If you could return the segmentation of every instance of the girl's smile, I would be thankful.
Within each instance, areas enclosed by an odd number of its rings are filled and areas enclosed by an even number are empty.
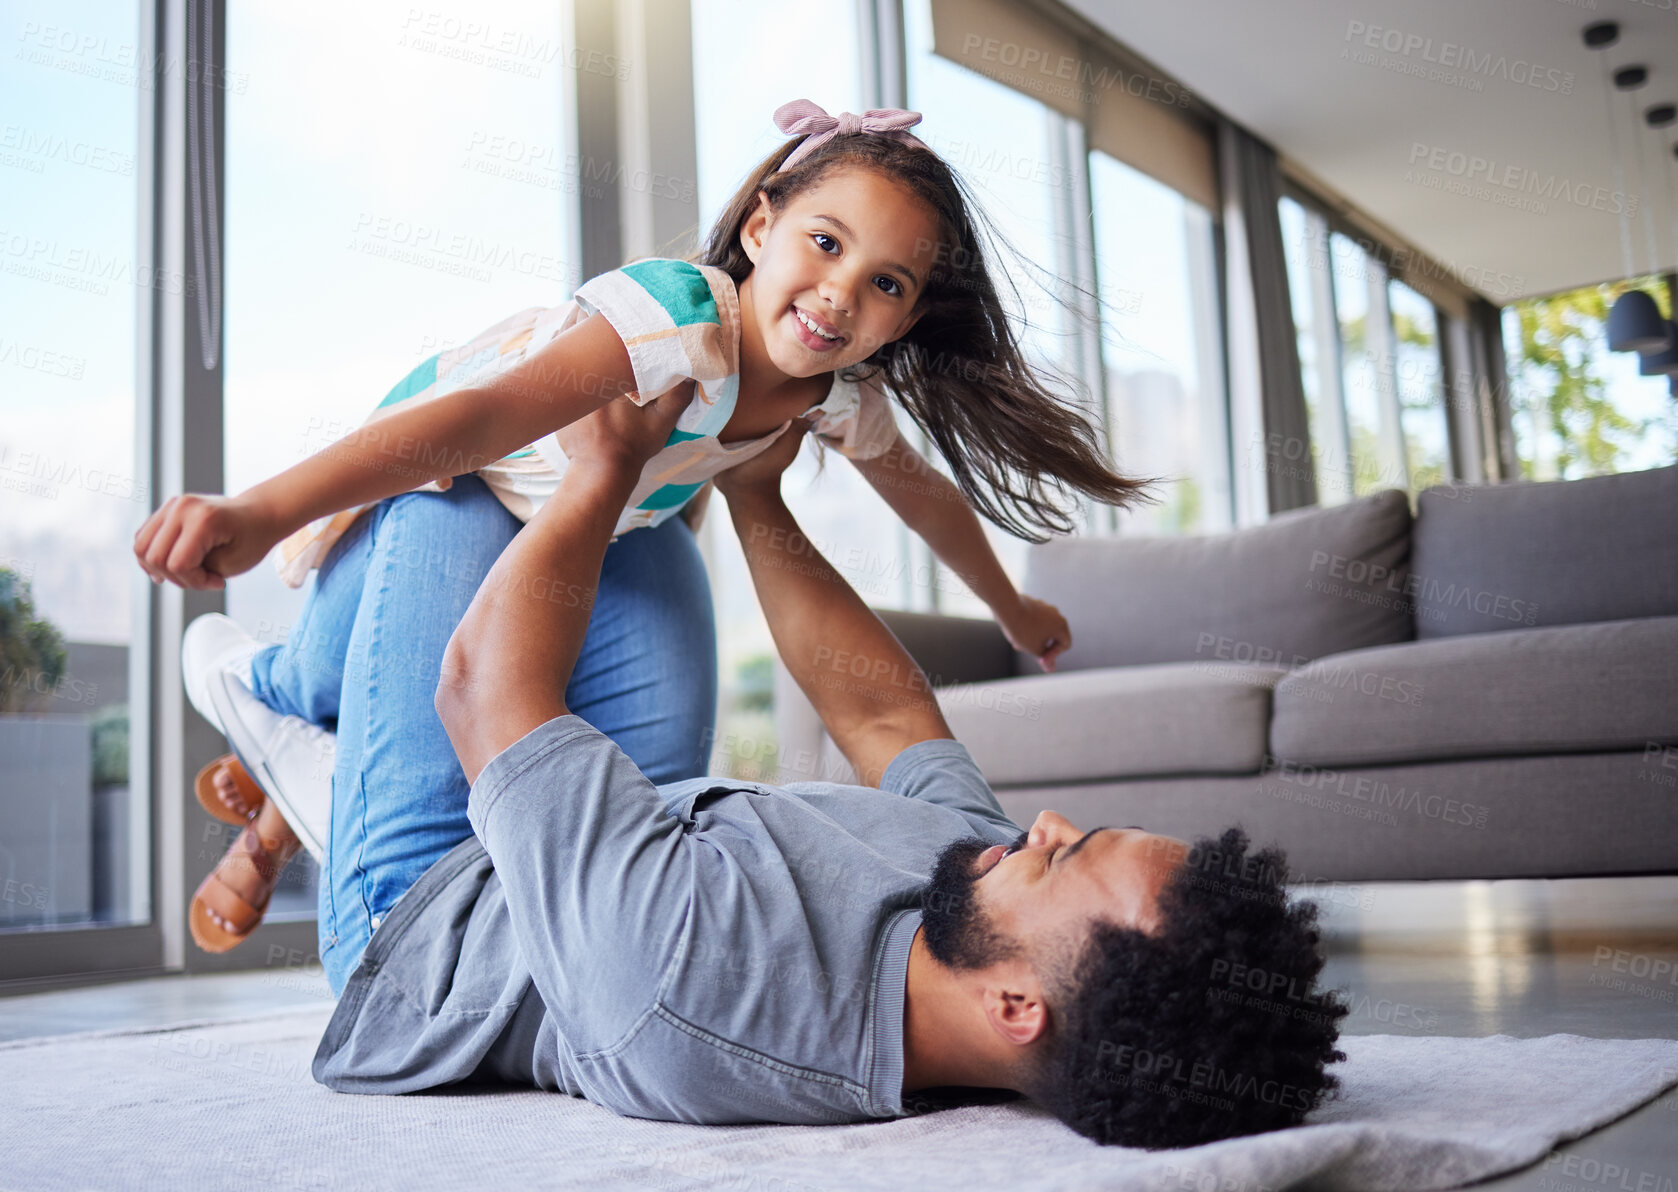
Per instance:
[[[845,338],[832,324],[818,318],[794,304],[788,309],[793,316],[801,340],[814,351],[823,352],[832,351],[845,342]]]

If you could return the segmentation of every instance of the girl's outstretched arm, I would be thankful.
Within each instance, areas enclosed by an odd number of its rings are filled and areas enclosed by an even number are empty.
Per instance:
[[[1059,654],[1072,645],[1071,633],[1063,614],[1053,605],[1018,592],[1003,569],[974,510],[954,482],[938,471],[899,434],[892,446],[879,457],[851,461],[897,515],[927,543],[939,560],[960,576],[967,586],[992,609],[1000,627],[1015,648],[1036,656],[1045,671],[1054,671]]]
[[[135,556],[151,577],[194,589],[223,588],[226,578],[251,569],[279,541],[316,518],[409,491],[426,483],[475,471],[588,414],[634,388],[633,369],[622,339],[598,312],[569,329],[512,368],[472,386],[392,412],[358,428],[295,465],[234,497],[190,493],[172,497],[148,518],[134,539]]]

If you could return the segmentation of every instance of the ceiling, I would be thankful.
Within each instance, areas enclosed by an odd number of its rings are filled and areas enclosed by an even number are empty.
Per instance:
[[[1067,4],[1300,165],[1349,203],[1446,267],[1472,289],[1497,304],[1626,276],[1617,193],[1627,197],[1634,273],[1649,271],[1648,229],[1654,229],[1660,271],[1674,269],[1677,223],[1668,195],[1678,190],[1671,151],[1678,125],[1653,133],[1641,124],[1641,110],[1658,101],[1678,102],[1678,0],[1415,0],[1349,4],[1335,0],[1066,0]],[[1602,72],[1604,54],[1611,68],[1638,62],[1649,67],[1649,83],[1634,94],[1645,165],[1642,186],[1627,146],[1632,127],[1624,93],[1614,95],[1625,183],[1616,187]],[[1620,42],[1604,51],[1586,49],[1579,34],[1586,25],[1608,17],[1621,23]]]

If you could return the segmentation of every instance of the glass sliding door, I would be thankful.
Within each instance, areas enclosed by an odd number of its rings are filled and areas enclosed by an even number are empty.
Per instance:
[[[571,254],[578,186],[600,185],[567,149],[572,71],[590,60],[570,51],[561,6],[532,0],[494,0],[457,12],[378,0],[346,6],[310,0],[282,5],[228,6],[225,433],[226,490],[237,493],[314,453],[355,428],[413,366],[524,307],[562,304],[581,280]],[[228,613],[265,642],[286,640],[308,590],[283,586],[269,561],[228,584]],[[282,878],[268,918],[314,915],[314,863],[303,853]],[[217,857],[232,843],[232,829],[202,842]]]
[[[789,99],[808,98],[832,114],[867,109],[861,90],[859,15],[854,0],[825,5],[816,20],[807,9],[763,0],[692,0],[692,22],[700,242],[750,170],[787,138],[773,123],[773,112]],[[779,762],[772,704],[774,646],[724,502],[715,497],[700,530],[710,569],[718,636],[719,711],[710,772],[773,781]],[[807,445],[782,478],[788,505],[807,534],[867,603],[877,607],[906,607],[908,600],[903,536],[895,515],[844,458],[831,451],[818,463],[814,446]]]
[[[28,951],[15,935],[68,929],[61,972],[136,963],[84,929],[148,924],[152,916],[150,799],[142,763],[148,718],[131,661],[146,632],[146,583],[131,554],[131,539],[150,508],[149,472],[138,459],[137,312],[161,279],[144,267],[139,238],[139,135],[153,95],[141,69],[139,8],[131,4],[25,0],[0,5],[0,23],[13,39],[0,85],[0,420],[0,958],[0,979],[21,975],[11,962]],[[68,959],[82,945],[94,953]]]
[[[1228,448],[1227,403],[1223,373],[1212,216],[1205,208],[1117,159],[1097,150],[1089,155],[1098,278],[1102,300],[1102,357],[1106,375],[1109,443],[1116,462],[1129,474],[1161,477],[1157,505],[1138,506],[1119,523],[1126,533],[1195,534],[1228,528],[1232,518]]]
[[[1292,308],[1311,435],[1310,466],[1314,466],[1320,504],[1329,505],[1393,487],[1411,493],[1452,480],[1452,426],[1449,416],[1441,342],[1441,316],[1432,302],[1390,273],[1364,243],[1331,228],[1324,214],[1288,196],[1279,205]]]
[[[1409,488],[1414,493],[1449,480],[1452,476],[1449,426],[1440,351],[1439,317],[1431,302],[1397,279],[1389,281],[1387,295],[1392,324],[1394,383],[1397,392],[1401,433]]]
[[[1062,305],[1075,299],[1060,282],[1070,243],[1062,214],[1072,206],[1067,192],[1079,182],[1055,142],[1063,116],[1036,100],[935,53],[930,0],[906,0],[903,7],[908,73],[909,108],[924,113],[914,131],[959,173],[984,209],[980,226],[994,225],[1006,245],[985,238],[983,249],[1000,299],[1017,329],[1026,358],[1070,373],[1078,359],[1070,313]],[[993,612],[951,571],[937,564],[928,552],[918,556],[916,594],[925,596],[915,607],[989,619]],[[1027,543],[981,518],[987,536],[1004,569],[1017,586],[1023,576]],[[947,475],[949,470],[933,448],[909,427],[917,446]],[[1087,396],[1099,402],[1100,380],[1088,377]]]

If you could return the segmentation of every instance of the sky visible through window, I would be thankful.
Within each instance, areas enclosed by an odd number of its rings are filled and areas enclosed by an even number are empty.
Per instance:
[[[569,73],[581,62],[560,23],[560,7],[542,0],[495,0],[467,6],[424,7],[397,0],[359,0],[354,6],[304,0],[287,4],[229,6],[227,119],[225,452],[227,492],[239,492],[302,460],[358,426],[396,382],[427,356],[461,343],[522,308],[563,304],[583,279],[570,248],[573,197],[585,174],[566,142]],[[230,585],[229,612],[266,640],[281,640],[294,624],[304,592],[283,587],[269,561]]]
[[[138,297],[150,283],[180,285],[180,278],[152,277],[137,258],[137,114],[143,93],[135,85],[137,50],[134,8],[117,3],[0,0],[0,332],[0,564],[31,579],[37,610],[73,641],[127,643],[134,573],[129,544],[151,501],[135,462],[135,312]]]

